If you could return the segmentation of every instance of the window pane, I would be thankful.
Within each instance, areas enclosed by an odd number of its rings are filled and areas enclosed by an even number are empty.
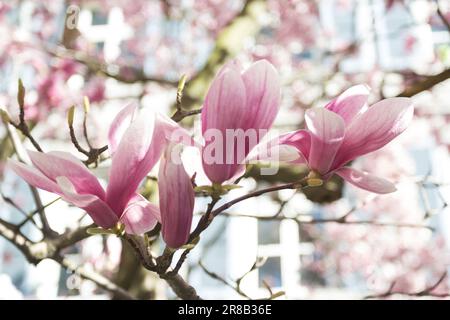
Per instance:
[[[321,268],[315,263],[313,255],[302,255],[300,257],[301,269],[300,267],[301,284],[306,286],[313,287],[321,287],[326,285],[325,280],[322,275],[319,268]]]
[[[264,287],[263,281],[267,283],[271,287],[282,287],[281,274],[281,262],[280,257],[270,257],[263,266],[259,268],[259,286]]]
[[[307,243],[314,242],[315,238],[313,233],[314,229],[315,228],[311,228],[311,225],[306,225],[303,224],[299,225],[299,236],[300,242],[305,243]]]
[[[278,221],[263,221],[259,220],[258,223],[258,243],[263,245],[265,244],[269,244],[280,243],[280,222]]]
[[[107,24],[108,20],[108,19],[107,15],[99,11],[93,11],[92,24],[93,25],[103,25]]]
[[[102,51],[104,48],[104,42],[97,42],[96,45],[96,47],[98,51]]]

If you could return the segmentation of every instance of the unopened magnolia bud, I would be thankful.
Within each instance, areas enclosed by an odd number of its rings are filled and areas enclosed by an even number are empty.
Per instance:
[[[23,85],[22,81],[19,77],[18,84],[18,93],[17,97],[19,106],[22,108],[24,107],[25,89]]]
[[[178,85],[177,92],[180,93],[184,90],[185,85],[187,78],[186,74],[183,74],[180,79],[178,83]]]
[[[88,97],[86,96],[85,95],[83,101],[84,111],[86,114],[89,113],[90,109],[90,102]]]
[[[172,162],[171,156],[174,145],[169,145],[164,152],[161,160],[158,177],[159,197],[159,201],[161,217],[161,232],[164,240],[169,248],[178,248],[186,244],[189,238],[192,223],[195,195],[190,176],[186,172],[182,163]]]
[[[99,234],[104,235],[115,234],[112,230],[100,228],[101,227],[91,227],[93,228],[88,228],[86,232],[91,235],[97,235]]]
[[[68,115],[67,117],[69,126],[72,126],[73,124],[75,108],[75,106],[71,106],[73,107],[70,107],[68,111]]]
[[[113,229],[113,232],[118,236],[123,236],[125,232],[125,225],[123,223],[119,222],[117,222],[117,223]]]
[[[308,174],[308,176],[306,181],[308,186],[313,187],[321,186],[323,183],[323,181],[321,175],[317,172],[313,170]]]
[[[2,121],[6,124],[10,122],[11,120],[8,113],[6,113],[8,112],[2,109],[0,109],[0,114]]]
[[[307,182],[308,186],[313,187],[315,187],[323,185],[323,180],[315,178],[310,178],[312,179],[307,179]]]

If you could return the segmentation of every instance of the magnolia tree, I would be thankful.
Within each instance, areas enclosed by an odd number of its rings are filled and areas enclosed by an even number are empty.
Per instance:
[[[450,10],[440,1],[374,1],[369,5],[351,1],[149,1],[94,1],[3,2],[0,6],[2,44],[0,64],[5,84],[1,93],[1,167],[5,185],[9,175],[27,182],[35,207],[28,213],[22,195],[9,188],[2,188],[3,205],[24,218],[0,218],[0,235],[15,246],[32,265],[49,258],[118,299],[155,296],[140,280],[150,275],[154,283],[165,282],[180,299],[204,299],[182,271],[218,217],[237,216],[229,210],[252,199],[273,198],[279,208],[271,216],[256,212],[242,217],[274,221],[293,220],[314,246],[313,258],[302,267],[315,281],[304,284],[311,294],[320,282],[322,286],[351,288],[356,277],[365,287],[366,297],[384,298],[396,295],[442,297],[449,295],[446,273],[448,262],[445,225],[438,217],[446,207],[445,178],[432,164],[427,172],[419,170],[410,151],[420,145],[443,152],[442,161],[448,161],[448,122],[441,105],[448,106],[448,48]],[[419,22],[429,30],[440,29],[448,41],[430,48],[432,58],[406,67],[386,67],[382,52],[376,48],[373,66],[352,72],[345,66],[367,54],[366,34],[342,38],[337,24],[331,27],[327,15],[335,9],[351,17],[366,7],[373,21],[366,31],[377,47],[385,35],[376,27],[385,19],[394,19],[403,12],[416,12],[418,7],[424,10]],[[86,214],[67,230],[56,230],[48,212],[62,200]],[[414,32],[417,23],[394,30],[394,41],[413,57],[415,46],[426,46]],[[257,258],[251,270],[234,282],[197,262],[205,273],[244,298],[255,298],[239,286],[244,277],[265,263]],[[68,256],[72,247],[88,247],[90,238],[103,237],[101,256],[87,258],[78,266]],[[319,203],[325,216],[292,214],[292,208],[303,203]],[[96,17],[105,17],[103,40],[96,39]],[[283,290],[275,291],[265,282],[268,300],[284,296]],[[246,181],[255,181],[255,189],[239,193]],[[56,195],[48,204],[42,200],[43,191]],[[39,230],[37,238],[29,235],[29,227]],[[358,19],[352,18],[353,30],[359,30]],[[84,106],[83,118],[77,117],[79,105]],[[107,239],[121,239],[119,246],[112,245]],[[125,86],[126,95],[113,94]],[[171,97],[150,102],[152,96]],[[431,188],[438,200],[429,201]],[[108,113],[115,113],[111,120],[101,118]],[[116,259],[111,265],[88,259],[108,261]],[[282,196],[285,189],[291,193],[288,199]]]

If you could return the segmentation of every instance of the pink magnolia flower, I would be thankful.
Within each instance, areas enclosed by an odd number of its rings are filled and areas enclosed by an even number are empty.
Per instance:
[[[264,135],[264,131],[270,128],[278,112],[280,96],[280,86],[277,71],[267,60],[260,60],[241,73],[241,69],[235,61],[224,66],[213,81],[206,96],[201,116],[202,124],[202,134],[206,141],[202,151],[202,158],[204,171],[210,180],[215,183],[222,183],[232,179],[242,172],[244,159]],[[236,139],[226,139],[228,130],[254,130],[258,131],[258,139],[253,142],[246,141],[245,149],[243,153],[236,152]],[[222,154],[221,161],[213,162],[207,160],[212,145],[217,146],[216,137],[208,138],[210,132],[221,132],[221,142],[219,150],[213,150]],[[231,154],[233,155],[232,161],[226,161],[225,157]]]
[[[377,193],[389,193],[396,190],[394,184],[386,180],[346,166],[351,161],[358,157],[381,148],[392,140],[406,129],[412,119],[414,111],[411,99],[407,98],[391,98],[383,100],[368,108],[367,101],[370,92],[366,86],[360,85],[350,88],[323,108],[308,109],[305,116],[306,128],[279,136],[279,144],[293,146],[298,150],[300,157],[294,162],[307,164],[317,177],[327,180],[331,175],[336,174],[357,187]]]
[[[131,105],[123,109],[115,118],[109,132],[109,149],[112,155],[112,162],[109,174],[109,182],[105,193],[97,178],[86,168],[82,162],[67,152],[53,152],[43,153],[28,151],[29,155],[34,167],[12,160],[8,160],[9,167],[30,184],[41,189],[58,194],[66,201],[86,211],[97,225],[105,229],[113,227],[119,222],[124,223],[126,233],[140,234],[152,229],[160,218],[159,208],[136,192],[141,182],[159,159],[164,147],[174,131],[178,129],[187,135],[175,122],[161,115],[155,116],[143,116],[135,117],[136,113],[135,107]]]
[[[162,234],[163,238],[168,246],[173,248],[177,248],[185,244],[189,237],[193,215],[195,195],[191,180],[184,168],[175,146],[169,145],[165,151],[160,164],[158,179],[159,195],[159,201],[161,214]]]

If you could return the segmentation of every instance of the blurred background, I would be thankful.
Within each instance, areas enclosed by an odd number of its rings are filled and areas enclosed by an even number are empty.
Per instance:
[[[25,102],[26,115],[35,138],[49,150],[67,150],[84,159],[72,146],[66,124],[67,109],[73,105],[78,106],[74,128],[82,137],[83,123],[83,97],[88,96],[91,106],[87,119],[90,144],[98,147],[106,144],[106,133],[114,116],[126,103],[134,101],[144,108],[151,108],[172,115],[178,81],[183,73],[189,76],[182,105],[187,109],[199,108],[215,72],[234,57],[246,65],[258,59],[266,59],[275,65],[282,79],[282,106],[273,128],[285,133],[302,127],[304,110],[321,106],[352,85],[364,83],[372,88],[371,102],[394,96],[413,97],[416,107],[414,121],[408,130],[385,148],[355,161],[352,165],[394,181],[399,190],[392,194],[379,196],[351,187],[335,177],[321,187],[298,192],[287,190],[242,202],[217,219],[202,237],[200,244],[189,256],[181,272],[203,298],[265,298],[269,290],[286,292],[280,299],[359,299],[369,295],[407,297],[428,289],[431,299],[450,291],[450,280],[445,276],[450,262],[450,213],[447,204],[450,199],[450,59],[450,1],[446,0],[197,0],[77,0],[2,0],[0,4],[0,104],[13,118],[18,116],[17,79],[21,78],[27,91]],[[72,271],[68,271],[52,260],[45,260],[34,266],[11,244],[0,236],[0,299],[107,299],[115,297]],[[95,236],[82,241],[63,252],[75,264],[102,274],[140,298],[175,298],[164,282],[142,268],[131,250],[115,236]],[[40,221],[23,220],[36,208],[29,187],[3,165],[13,153],[4,125],[0,123],[0,219],[21,225],[21,230],[33,240],[41,240]],[[256,169],[240,182],[244,188],[231,191],[224,200],[231,199],[254,189],[298,179],[304,172],[302,167],[284,166],[277,176],[259,176]],[[46,209],[50,226],[58,233],[91,222],[82,211],[57,200]],[[207,183],[194,156],[185,151],[185,165],[190,173],[199,172],[197,184]],[[142,192],[151,199],[158,199],[155,182],[156,168],[142,187]],[[184,119],[182,125],[198,133],[200,120],[198,116]],[[108,166],[105,162],[92,170],[106,182]],[[204,212],[209,198],[197,198],[196,213]],[[55,200],[56,196],[39,190],[44,205]],[[162,250],[164,243],[156,241],[154,251]]]

